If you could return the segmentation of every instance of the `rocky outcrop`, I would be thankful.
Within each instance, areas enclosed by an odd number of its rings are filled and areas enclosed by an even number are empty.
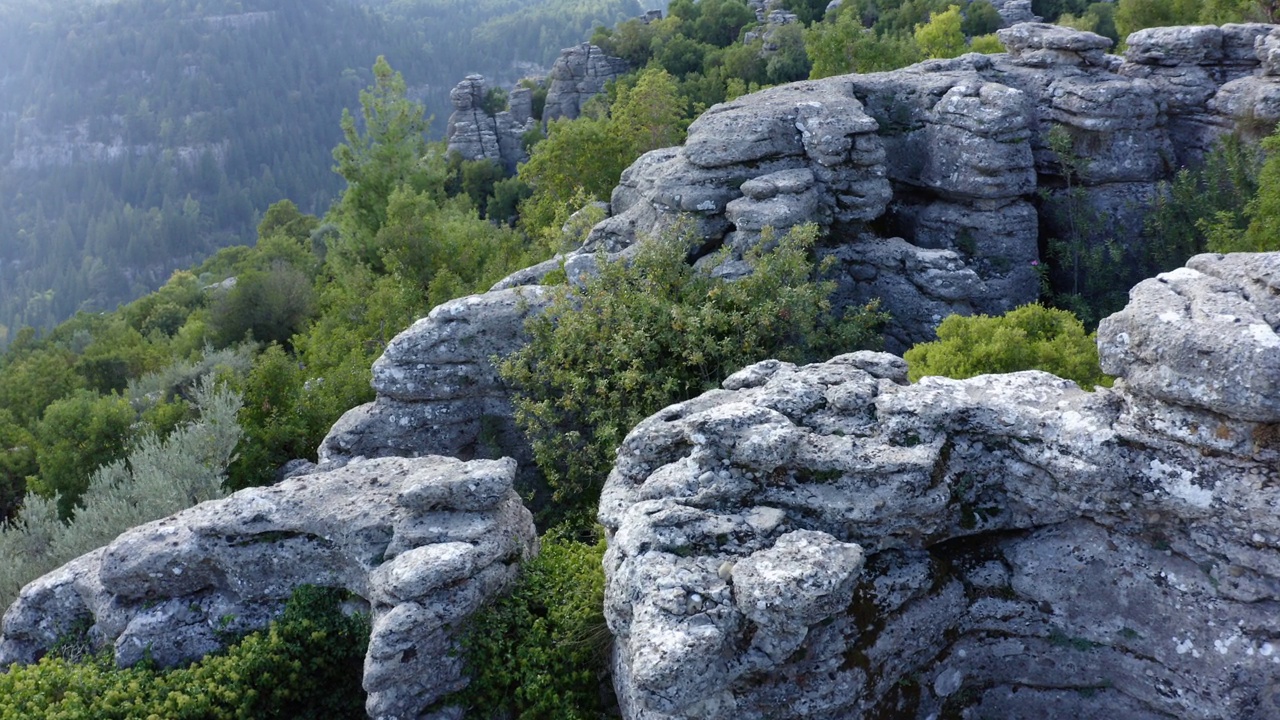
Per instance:
[[[1029,22],[1040,22],[1043,18],[1034,14],[1031,0],[991,0],[991,3],[995,8],[1006,26]]]
[[[579,117],[583,104],[592,97],[604,92],[605,86],[630,70],[630,66],[620,58],[609,56],[599,47],[586,43],[564,49],[553,65],[549,75],[550,81],[543,116],[545,121],[561,118],[573,119]]]
[[[1023,23],[999,32],[1008,54],[931,61],[893,72],[835,77],[773,88],[712,107],[690,126],[685,146],[647,153],[625,172],[612,197],[611,216],[593,230],[585,249],[615,252],[690,217],[704,243],[699,256],[728,245],[732,256],[718,271],[729,276],[741,271],[740,254],[758,241],[764,224],[780,230],[811,220],[830,230],[825,253],[837,255],[845,271],[839,278],[842,302],[861,303],[875,297],[893,298],[887,348],[898,351],[931,337],[937,321],[948,314],[1001,313],[1036,298],[1040,237],[1068,237],[1074,211],[1098,216],[1094,241],[1138,236],[1145,208],[1178,167],[1201,157],[1215,138],[1244,123],[1273,123],[1269,48],[1280,45],[1270,25],[1156,29],[1134,34],[1126,60],[1106,53],[1112,42],[1100,35],[1037,23]],[[1068,187],[1061,158],[1049,145],[1049,131],[1065,128],[1079,161]],[[950,275],[940,287],[931,280],[939,269]]]
[[[376,400],[348,411],[335,423],[317,451],[322,467],[337,467],[359,458],[398,456],[441,455],[465,459],[512,457],[520,464],[520,491],[528,493],[535,481],[531,451],[514,422],[509,392],[497,374],[493,359],[513,352],[526,342],[523,327],[526,317],[543,309],[551,300],[547,288],[530,285],[462,298],[442,304],[394,338],[372,368]]]
[[[518,164],[528,160],[528,154],[524,147],[524,134],[537,126],[537,121],[533,118],[531,89],[525,88],[513,88],[508,98],[508,109],[491,115],[484,107],[484,101],[489,91],[482,75],[469,75],[450,92],[450,99],[455,111],[449,117],[446,133],[448,151],[458,153],[463,159],[471,161],[488,159],[501,164],[508,173],[514,173]]]
[[[415,718],[444,695],[467,684],[455,643],[456,628],[489,598],[505,590],[514,579],[522,560],[538,551],[533,521],[513,488],[515,464],[512,460],[462,462],[452,458],[428,457],[415,459],[390,458],[353,463],[341,469],[296,477],[270,487],[248,489],[128,531],[105,548],[94,551],[29,584],[3,618],[0,665],[33,662],[80,622],[90,622],[90,636],[97,645],[113,647],[118,663],[129,666],[148,656],[164,667],[187,662],[223,647],[224,638],[267,626],[296,587],[305,584],[349,589],[374,621],[363,674],[371,718]]]
[[[379,401],[348,413],[325,441],[321,456],[339,463],[350,457],[423,452],[486,456],[484,438],[509,440],[497,452],[526,460],[529,456],[511,422],[506,391],[488,369],[487,356],[519,347],[517,307],[535,311],[540,301],[512,299],[512,287],[527,286],[534,299],[541,277],[561,267],[588,272],[598,250],[621,253],[643,237],[686,223],[705,241],[695,254],[710,271],[729,278],[744,273],[743,253],[758,243],[766,225],[780,231],[815,220],[830,231],[820,254],[835,260],[836,304],[841,308],[879,298],[895,318],[886,330],[886,349],[899,352],[932,336],[937,323],[950,314],[1001,313],[1038,297],[1041,237],[1062,237],[1069,205],[1060,160],[1047,144],[1050,128],[1063,126],[1085,162],[1074,182],[1084,189],[1084,208],[1107,221],[1097,225],[1117,238],[1136,237],[1145,206],[1175,169],[1203,154],[1213,137],[1267,115],[1280,44],[1271,25],[1152,29],[1133,34],[1125,59],[1106,54],[1110,42],[1101,36],[1043,24],[1020,24],[1001,32],[1008,54],[929,62],[894,72],[845,76],[776,87],[711,108],[691,125],[685,146],[650,151],[625,171],[610,204],[611,215],[593,229],[584,248],[510,276],[488,294],[452,304],[429,327],[500,326],[501,347],[469,352],[446,336],[417,344],[449,347],[443,365],[390,351],[387,361],[422,374],[422,388],[466,366],[466,375],[483,378],[466,397],[416,397],[378,379]],[[727,245],[727,260],[713,252]]]
[[[1227,719],[1280,717],[1280,444],[1280,253],[1198,257],[1186,268],[1137,285],[1127,310],[1103,322],[1098,338],[1105,368],[1120,376],[1115,389],[1088,392],[1040,371],[906,385],[906,364],[890,354],[858,353],[803,367],[768,360],[729,377],[721,389],[664,410],[641,423],[624,441],[601,501],[600,520],[608,531],[606,617],[616,640],[615,683],[626,719],[785,718],[1088,717]]]

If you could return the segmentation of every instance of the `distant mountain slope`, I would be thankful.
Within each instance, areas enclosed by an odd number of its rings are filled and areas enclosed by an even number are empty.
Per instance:
[[[338,122],[343,108],[357,106],[358,91],[372,81],[370,66],[381,53],[402,73],[437,119],[433,131],[442,132],[449,88],[468,71],[513,81],[528,63],[544,64],[562,46],[582,40],[596,24],[610,24],[640,12],[635,0],[401,0],[363,3],[340,0],[129,0],[51,4],[31,0],[0,0],[0,323],[8,335],[22,325],[48,326],[78,311],[109,309],[160,285],[174,268],[188,266],[220,247],[251,241],[258,215],[274,201],[289,197],[305,212],[321,213],[341,187],[330,152],[341,138]],[[519,38],[492,30],[518,16]]]

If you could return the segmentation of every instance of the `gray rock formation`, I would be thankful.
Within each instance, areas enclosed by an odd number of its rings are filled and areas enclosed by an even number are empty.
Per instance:
[[[934,326],[949,314],[1001,313],[1038,296],[1039,237],[1061,236],[1064,208],[1060,161],[1047,147],[1047,133],[1055,124],[1065,127],[1088,162],[1080,178],[1088,207],[1118,239],[1136,235],[1143,209],[1176,167],[1204,153],[1212,139],[1234,127],[1249,127],[1272,110],[1272,48],[1280,45],[1271,25],[1155,29],[1133,34],[1126,59],[1104,54],[1109,42],[1100,35],[1030,23],[1002,31],[1009,54],[927,62],[895,72],[847,76],[771,88],[710,109],[691,126],[685,146],[652,151],[627,168],[612,196],[611,215],[594,228],[584,249],[511,275],[488,294],[447,306],[433,327],[475,327],[478,334],[505,338],[495,347],[437,363],[391,352],[386,361],[424,374],[418,385],[452,387],[452,373],[484,378],[463,397],[416,397],[380,383],[378,401],[348,413],[325,441],[321,457],[339,463],[350,457],[427,452],[471,457],[498,454],[529,458],[512,423],[505,388],[485,369],[488,355],[518,348],[519,307],[538,308],[536,283],[559,267],[590,273],[596,250],[623,253],[639,238],[688,222],[706,242],[697,253],[715,273],[730,278],[745,271],[740,258],[767,224],[781,230],[813,220],[830,229],[828,244],[818,251],[836,261],[838,307],[880,298],[896,318],[887,329],[886,348],[896,352],[933,337]],[[428,333],[422,347],[438,342],[452,353],[462,344]],[[507,295],[516,286],[532,286],[527,306]],[[722,262],[712,252],[723,245],[732,253]],[[496,438],[504,443],[495,451],[484,450]]]
[[[1094,241],[1137,237],[1146,207],[1181,164],[1197,160],[1226,131],[1251,123],[1269,127],[1280,114],[1280,84],[1263,63],[1280,43],[1272,25],[1148,29],[1133,35],[1126,60],[1106,53],[1111,41],[1099,35],[1043,24],[1025,22],[999,32],[1008,54],[931,61],[893,72],[838,77],[771,88],[712,108],[691,124],[685,146],[649,152],[624,173],[612,196],[611,215],[592,231],[584,252],[602,248],[613,253],[689,218],[705,241],[700,256],[726,244],[733,254],[717,272],[730,276],[741,271],[740,253],[758,242],[764,224],[780,230],[811,220],[830,230],[824,253],[836,255],[847,271],[839,277],[841,302],[862,303],[874,297],[893,298],[887,347],[895,352],[932,337],[935,322],[951,312],[998,314],[1036,298],[1039,237],[1067,237],[1071,212],[1080,208],[1101,218]],[[1061,159],[1049,148],[1048,133],[1055,125],[1066,129],[1082,162],[1072,185],[1083,190],[1082,202],[1066,190]],[[962,273],[940,286],[931,281],[941,257],[934,251],[947,251],[945,273]]]
[[[1231,24],[1220,28],[1209,26],[1153,28],[1133,33],[1129,38],[1125,64],[1119,71],[1125,76],[1146,79],[1165,106],[1166,126],[1180,165],[1196,163],[1223,133],[1236,128],[1246,135],[1257,135],[1261,125],[1280,118],[1280,107],[1273,98],[1280,98],[1280,85],[1260,62],[1266,53],[1257,43],[1264,43],[1276,26],[1261,24]]]
[[[547,288],[530,285],[457,299],[441,305],[394,338],[372,368],[376,400],[348,411],[333,426],[318,451],[321,467],[337,467],[354,459],[393,456],[441,455],[465,459],[514,457],[521,467],[520,490],[527,493],[533,480],[531,451],[513,420],[509,393],[491,361],[520,347],[525,343],[523,325],[525,318],[550,303]]]
[[[1184,269],[1139,284],[1126,311],[1104,321],[1098,337],[1105,368],[1121,376],[1115,388],[1091,393],[1040,371],[906,385],[904,361],[886,354],[858,353],[803,367],[769,360],[735,373],[718,390],[658,412],[627,437],[603,493],[599,519],[608,530],[606,617],[615,638],[615,686],[627,720],[998,717],[1011,718],[1263,719],[1280,717],[1280,369],[1280,252],[1264,255],[1198,256]]]
[[[564,49],[553,65],[549,76],[550,82],[543,114],[544,121],[562,118],[574,119],[579,116],[584,103],[592,97],[603,92],[607,83],[616,79],[631,69],[624,60],[607,55],[598,47],[585,42],[575,47]]]
[[[106,547],[88,554],[29,584],[4,616],[0,650],[0,665],[33,662],[84,618],[91,622],[90,636],[98,645],[113,647],[118,663],[132,665],[148,654],[162,667],[190,661],[222,647],[224,636],[265,627],[299,584],[344,588],[362,599],[374,622],[363,675],[370,718],[417,718],[439,698],[466,685],[455,642],[456,628],[489,598],[509,587],[522,560],[538,552],[533,520],[513,488],[516,464],[511,460],[462,462],[452,458],[428,457],[416,459],[390,458],[352,463],[342,469],[295,477],[271,487],[247,489],[128,531]]]
[[[458,153],[467,160],[489,159],[502,165],[508,173],[514,173],[518,164],[526,161],[528,156],[523,144],[523,135],[538,124],[532,115],[532,92],[526,88],[513,89],[508,98],[508,110],[491,115],[484,109],[483,104],[488,90],[484,77],[480,75],[469,75],[450,92],[450,99],[455,111],[449,117],[446,133],[448,151]]]

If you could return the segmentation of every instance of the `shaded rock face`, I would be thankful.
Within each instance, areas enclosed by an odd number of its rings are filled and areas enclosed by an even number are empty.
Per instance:
[[[545,122],[560,118],[576,119],[580,115],[583,104],[592,97],[604,92],[605,86],[631,69],[626,61],[608,55],[599,47],[586,43],[564,49],[553,65],[549,75],[550,82],[543,114]]]
[[[1155,29],[1134,34],[1126,59],[1106,54],[1111,41],[1098,35],[1039,23],[1022,23],[999,32],[1008,54],[931,61],[896,71],[788,84],[712,107],[690,126],[685,146],[648,152],[625,172],[612,196],[611,215],[593,229],[584,253],[601,248],[614,253],[687,217],[704,241],[699,256],[727,244],[732,254],[716,271],[729,277],[742,272],[741,254],[758,242],[765,224],[781,231],[812,220],[831,230],[826,251],[840,260],[841,301],[856,304],[880,296],[897,316],[888,331],[887,349],[897,351],[933,337],[935,324],[948,314],[1001,313],[1038,297],[1038,239],[1068,234],[1068,199],[1059,159],[1047,144],[1049,129],[1062,125],[1085,163],[1073,184],[1084,189],[1084,206],[1100,216],[1109,238],[1135,237],[1157,188],[1183,164],[1199,160],[1218,136],[1245,123],[1264,124],[1280,117],[1279,82],[1269,73],[1280,44],[1271,25]],[[940,269],[949,276],[941,285],[932,281]],[[943,263],[935,251],[952,252]]]
[[[394,456],[442,455],[464,459],[514,457],[521,468],[518,483],[522,492],[530,490],[536,474],[530,448],[514,422],[510,394],[493,365],[493,358],[503,356],[525,345],[524,322],[529,315],[540,311],[550,302],[550,293],[542,286],[524,286],[461,298],[442,304],[394,338],[372,368],[376,400],[344,413],[322,442],[318,452],[321,467],[338,467],[355,459]]]
[[[508,110],[491,115],[482,106],[488,90],[484,77],[480,75],[469,75],[449,93],[455,111],[449,117],[446,133],[448,151],[458,153],[466,160],[478,160],[489,159],[502,165],[508,173],[514,173],[518,164],[527,161],[528,155],[523,144],[523,135],[538,124],[532,115],[532,97],[529,88],[513,88],[508,99]]]
[[[1280,253],[1197,257],[1186,268],[1137,285],[1128,309],[1104,321],[1098,335],[1105,369],[1121,376],[1115,389],[1090,393],[1040,371],[906,385],[904,361],[886,354],[858,353],[803,367],[768,360],[729,377],[721,389],[666,409],[640,424],[625,440],[604,490],[599,516],[608,533],[606,615],[615,643],[615,684],[626,719],[793,718],[1079,717],[1258,719],[1280,717],[1280,388]]]
[[[189,662],[221,648],[225,637],[266,627],[296,587],[303,584],[345,588],[364,600],[374,622],[363,674],[370,718],[418,718],[436,699],[465,685],[460,658],[454,656],[456,628],[488,599],[508,589],[523,559],[537,553],[537,538],[531,517],[512,487],[516,467],[512,460],[462,462],[451,458],[427,457],[415,459],[390,458],[353,463],[339,470],[295,477],[271,487],[247,489],[128,531],[106,547],[85,555],[28,585],[4,617],[0,663],[33,662],[82,620],[91,621],[90,637],[98,644],[113,647],[118,663],[130,666],[148,655],[163,667]]]

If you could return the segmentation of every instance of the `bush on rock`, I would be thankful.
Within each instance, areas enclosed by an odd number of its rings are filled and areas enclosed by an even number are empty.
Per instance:
[[[1084,325],[1070,312],[1029,303],[999,317],[951,315],[942,321],[937,330],[938,341],[918,344],[904,354],[909,366],[909,377],[913,382],[924,376],[938,375],[959,379],[985,374],[1014,372],[1033,369],[1042,370],[1074,381],[1088,391],[1096,385],[1110,386],[1112,379],[1101,372],[1094,333],[1085,333]]]

